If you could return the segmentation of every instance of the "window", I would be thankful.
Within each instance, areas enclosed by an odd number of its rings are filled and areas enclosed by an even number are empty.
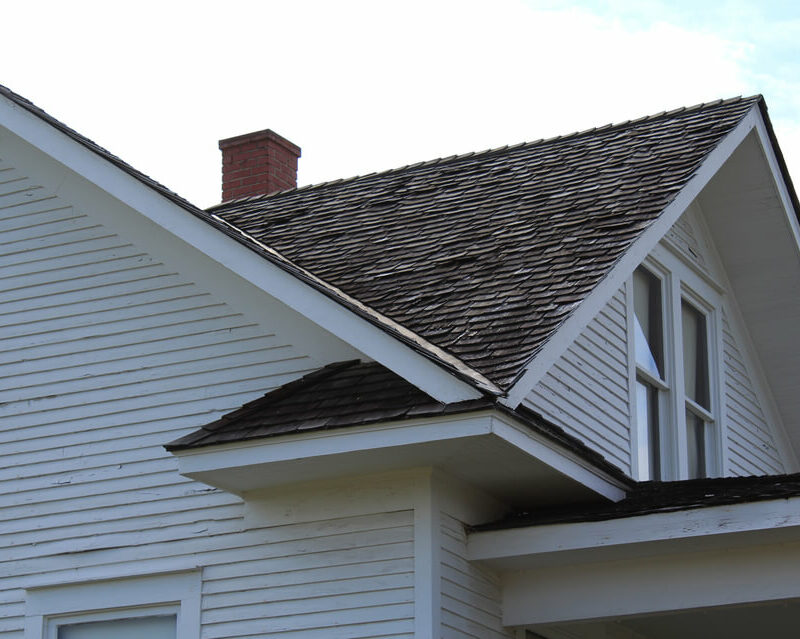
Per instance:
[[[117,639],[176,639],[177,609],[161,609],[145,608],[141,609],[122,610],[118,609],[110,612],[62,618],[55,617],[49,620],[48,626],[47,639],[104,639],[111,636]]]
[[[187,572],[52,586],[32,589],[26,591],[26,616],[25,639],[99,639],[107,637],[122,639],[137,639],[144,637],[151,639],[195,639],[199,636],[200,596],[200,577],[198,572]]]
[[[632,375],[633,425],[636,430],[638,475],[640,479],[666,480],[714,476],[721,472],[721,455],[718,398],[715,390],[716,350],[718,293],[682,262],[665,250],[659,250],[634,272],[631,283]]]

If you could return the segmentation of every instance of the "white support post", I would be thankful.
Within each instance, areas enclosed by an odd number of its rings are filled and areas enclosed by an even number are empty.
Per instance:
[[[414,561],[415,639],[439,639],[441,632],[441,545],[440,541],[441,519],[440,505],[432,469],[421,473],[415,485],[414,516]]]

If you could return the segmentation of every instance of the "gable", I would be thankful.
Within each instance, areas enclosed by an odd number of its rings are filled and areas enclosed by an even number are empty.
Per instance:
[[[734,296],[722,283],[728,281],[720,263],[712,240],[705,226],[701,207],[695,203],[676,222],[665,235],[660,245],[648,258],[663,261],[668,253],[725,293],[720,298],[718,372],[722,405],[720,420],[724,451],[722,473],[726,475],[749,475],[778,474],[792,471],[794,455],[766,383],[761,377],[760,364],[753,350]],[[632,310],[627,283],[614,296],[525,398],[524,404],[586,443],[635,478],[637,444],[636,417],[633,413],[632,337],[628,322]]]
[[[737,99],[678,111],[571,136],[411,166],[402,169],[220,205],[212,209],[213,214],[272,247],[302,267],[452,355],[505,390],[509,388],[583,300],[694,176],[706,158],[737,126],[759,100]]]
[[[631,445],[628,368],[628,340],[626,291],[623,287],[586,328],[523,401],[524,405],[537,412],[588,444],[625,472],[631,475]]]

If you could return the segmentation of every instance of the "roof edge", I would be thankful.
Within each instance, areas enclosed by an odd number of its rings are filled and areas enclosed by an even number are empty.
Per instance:
[[[559,326],[537,351],[533,353],[507,389],[503,402],[512,407],[518,406],[559,357],[623,284],[628,275],[650,252],[697,196],[744,139],[757,125],[755,112],[761,96],[750,98],[752,106],[746,110],[737,123],[701,161],[693,175],[665,206],[657,218],[638,235],[600,281],[571,313],[565,317]]]
[[[283,255],[218,217],[201,209],[125,162],[120,158],[61,122],[30,101],[0,84],[0,95],[14,105],[23,109],[43,123],[122,172],[156,194],[264,258],[277,267],[337,304],[348,312],[370,324],[388,335],[404,347],[431,362],[444,373],[455,377],[457,381],[473,388],[472,393],[498,395],[503,391],[482,375],[448,352],[432,344],[415,333],[386,317],[297,265]]]
[[[379,171],[300,186],[264,195],[250,196],[225,201],[208,207],[207,211],[211,212],[228,206],[249,202],[263,201],[299,191],[316,190],[360,180],[370,179],[425,167],[455,163],[465,159],[469,159],[526,148],[561,142],[570,142],[579,138],[601,132],[620,130],[646,122],[670,117],[682,113],[696,111],[713,106],[741,102],[763,100],[761,93],[749,96],[737,96],[700,103],[686,107],[681,107],[636,118],[589,128],[575,132],[481,150],[441,157]]]

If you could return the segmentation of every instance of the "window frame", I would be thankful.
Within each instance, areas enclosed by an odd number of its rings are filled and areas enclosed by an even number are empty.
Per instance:
[[[201,580],[199,570],[189,572],[127,577],[39,587],[26,590],[26,601],[24,639],[57,639],[58,626],[97,621],[110,621],[141,616],[176,615],[176,639],[198,639],[200,631]]]
[[[636,359],[635,310],[633,301],[634,297],[634,285],[633,274],[629,280],[630,302],[628,306],[632,329],[630,343],[633,374],[632,385],[634,391],[631,395],[631,419],[638,436],[639,446],[637,452],[639,475],[651,478],[652,472],[650,460],[651,454],[649,427],[642,427],[638,420],[638,408],[636,404],[636,385],[641,382],[644,386],[655,390],[658,404],[659,442],[660,461],[659,465],[660,473],[662,479],[673,474],[674,470],[669,463],[674,457],[674,443],[669,426],[672,422],[673,411],[669,400],[674,384],[673,373],[674,363],[671,353],[673,349],[671,339],[673,332],[669,301],[672,282],[671,273],[654,262],[646,261],[637,268],[643,268],[659,282],[661,297],[661,336],[662,378],[658,378],[644,367],[640,366]]]
[[[721,314],[722,302],[721,291],[710,283],[697,269],[661,244],[640,265],[662,281],[662,290],[664,378],[659,393],[666,395],[660,407],[661,443],[661,481],[689,479],[689,464],[686,409],[699,414],[708,426],[706,437],[706,477],[722,476],[727,466],[725,442],[726,433],[720,375],[722,347],[720,341],[722,337]],[[682,308],[684,301],[705,316],[708,365],[708,385],[710,411],[706,411],[686,396],[684,382]],[[639,378],[649,383],[656,381],[637,365],[635,350],[634,284],[632,275],[627,279],[628,339],[632,474],[638,481],[651,479],[649,456],[649,439],[638,419],[636,388]]]

